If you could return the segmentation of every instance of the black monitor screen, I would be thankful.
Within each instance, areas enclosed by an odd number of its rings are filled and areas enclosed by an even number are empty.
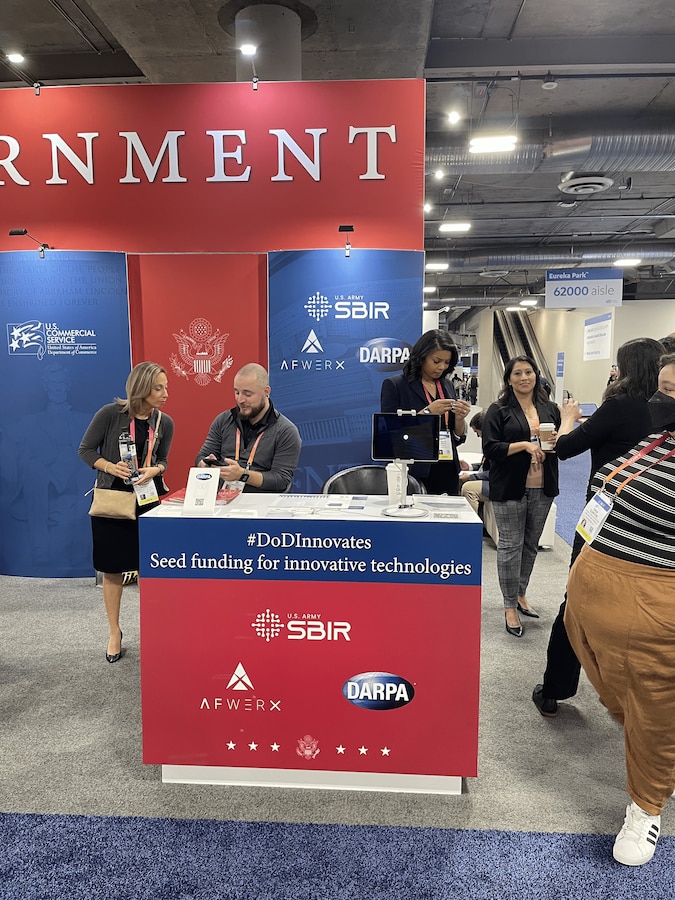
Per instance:
[[[416,415],[404,414],[400,416],[393,413],[375,413],[373,417],[372,444],[372,460],[396,460],[437,461],[439,452],[439,437],[440,417],[435,415]]]

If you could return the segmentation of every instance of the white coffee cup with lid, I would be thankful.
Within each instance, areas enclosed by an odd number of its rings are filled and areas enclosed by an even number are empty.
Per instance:
[[[553,439],[553,435],[556,429],[554,423],[550,422],[541,422],[539,428],[539,437],[542,450],[547,451],[553,451],[555,447]]]

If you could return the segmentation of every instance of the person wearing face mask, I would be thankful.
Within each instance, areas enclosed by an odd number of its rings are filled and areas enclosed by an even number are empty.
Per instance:
[[[675,352],[661,357],[657,391],[648,402],[654,430],[634,448],[600,468],[593,480],[594,495],[582,514],[585,545],[571,569],[564,622],[570,643],[604,706],[623,728],[629,802],[623,825],[613,845],[613,858],[624,865],[639,866],[651,860],[659,836],[661,812],[675,785]]]
[[[657,389],[659,360],[664,351],[662,343],[650,338],[636,338],[621,345],[617,352],[617,378],[605,389],[602,405],[577,428],[576,423],[581,417],[580,405],[574,400],[565,401],[562,408],[562,421],[555,440],[555,450],[559,459],[565,460],[590,450],[591,464],[586,503],[594,493],[591,484],[594,473],[608,461],[629,450],[653,429],[647,401]],[[552,628],[547,651],[547,663],[542,683],[536,685],[531,696],[534,703],[543,717],[555,717],[558,712],[558,701],[568,699],[576,695],[580,673],[580,665],[569,643],[563,621],[566,603],[564,598]],[[570,562],[572,566],[584,544],[584,538],[576,532],[574,539]]]

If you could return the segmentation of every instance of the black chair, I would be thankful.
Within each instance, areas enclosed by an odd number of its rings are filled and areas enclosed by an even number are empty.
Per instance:
[[[322,486],[322,494],[351,494],[388,495],[386,468],[378,465],[364,465],[349,468],[338,472],[329,477]],[[415,478],[408,473],[408,492],[412,494],[426,494],[425,487]]]

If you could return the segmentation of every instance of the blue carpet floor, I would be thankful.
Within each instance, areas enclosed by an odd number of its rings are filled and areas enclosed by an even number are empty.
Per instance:
[[[586,500],[586,493],[590,471],[590,452],[585,452],[579,456],[559,462],[559,471],[560,493],[556,500],[557,509],[556,526],[556,533],[571,546],[574,539],[575,529]]]
[[[142,900],[361,900],[383,898],[390,900],[444,900],[448,898],[484,900],[630,900],[658,900],[673,896],[672,865],[675,837],[661,838],[653,862],[641,868],[625,868],[611,858],[612,836],[376,827],[44,815],[0,814],[0,899],[7,900]]]

